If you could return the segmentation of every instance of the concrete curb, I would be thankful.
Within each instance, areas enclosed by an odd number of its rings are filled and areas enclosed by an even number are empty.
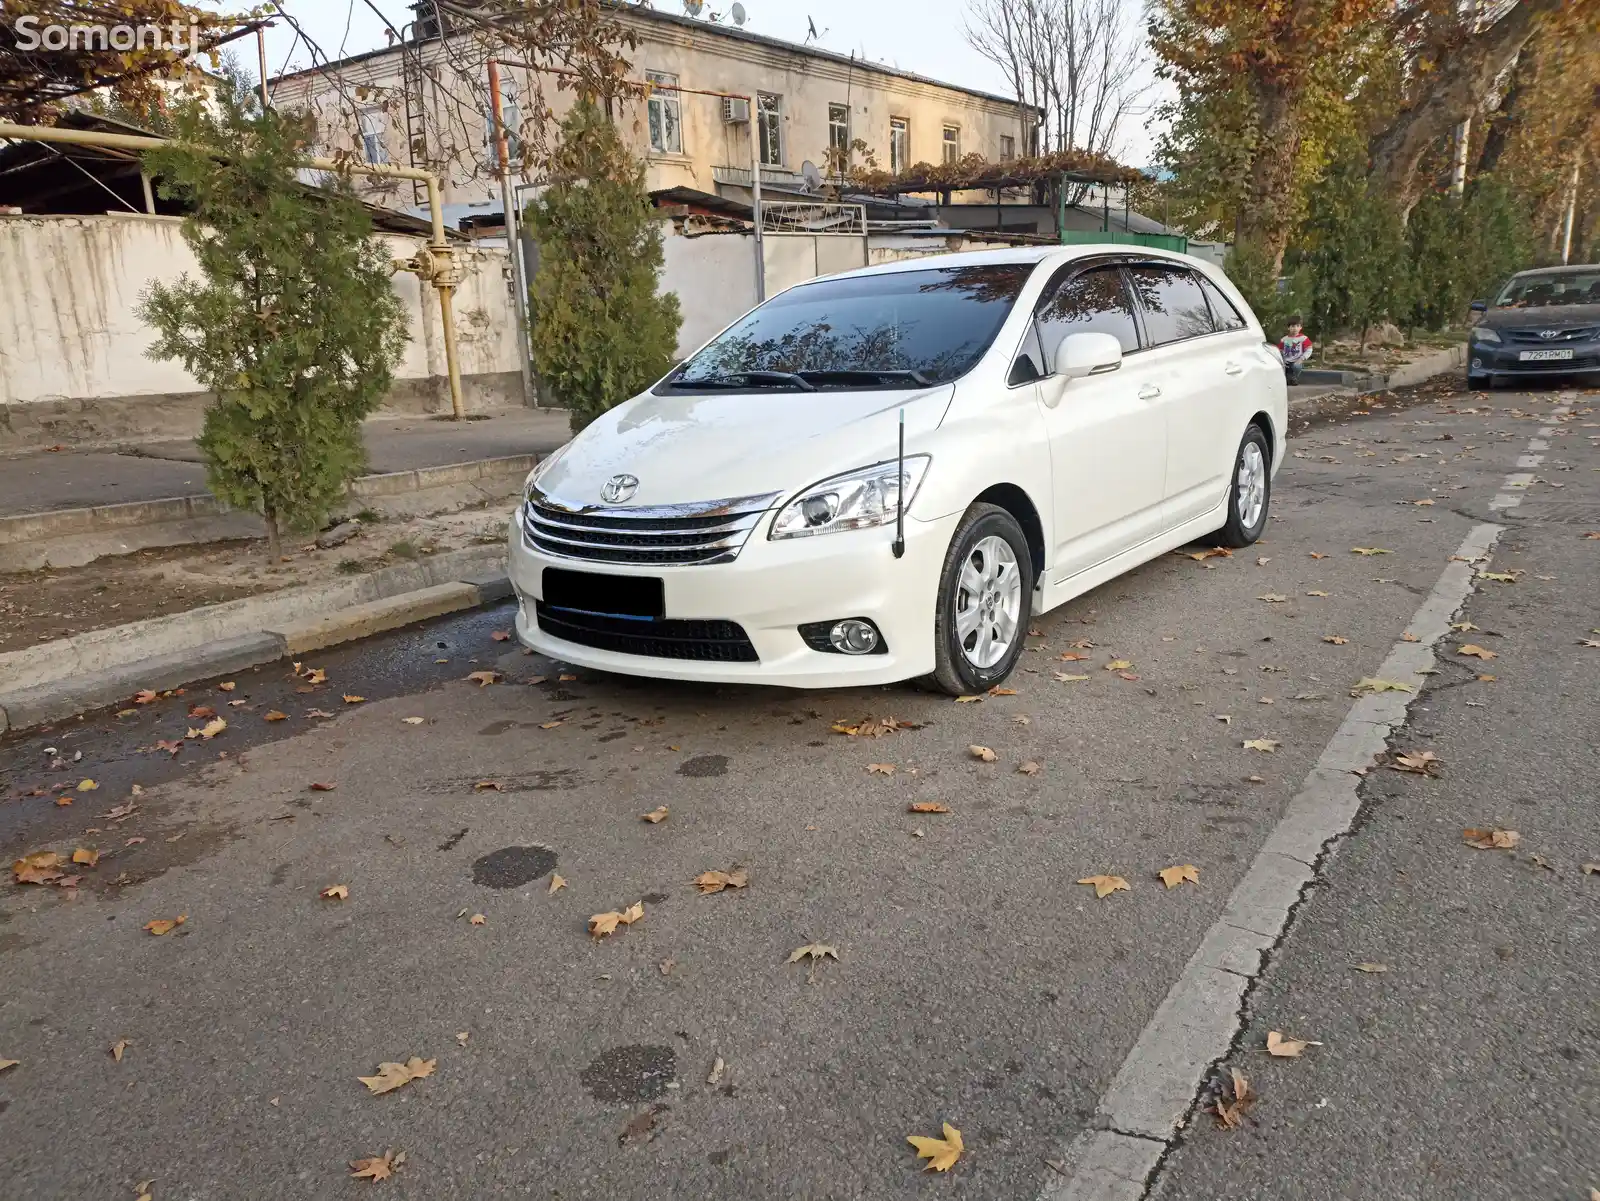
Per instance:
[[[209,494],[195,495],[0,517],[0,571],[28,571],[43,568],[81,566],[102,556],[153,548],[261,536],[260,519],[251,513],[233,511]],[[413,516],[514,494],[541,456],[521,454],[362,477],[350,483],[349,499],[357,507],[367,506],[389,516]]]
[[[0,656],[0,734],[44,724],[123,701],[141,688],[160,690],[319,649],[441,615],[505,599],[513,593],[504,568],[505,550],[498,545],[462,550],[359,577],[281,591],[122,626],[93,631]]]
[[[1327,385],[1351,389],[1362,394],[1410,386],[1450,371],[1464,369],[1467,363],[1468,345],[1464,342],[1425,356],[1411,363],[1402,365],[1388,374],[1330,370],[1305,370],[1301,376],[1301,383],[1309,385]]]

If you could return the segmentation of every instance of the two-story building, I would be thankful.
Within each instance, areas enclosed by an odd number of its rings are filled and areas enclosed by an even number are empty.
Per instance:
[[[646,165],[649,189],[683,188],[747,199],[753,161],[759,159],[764,188],[806,194],[834,158],[862,162],[858,141],[871,150],[879,167],[900,171],[919,163],[953,162],[973,152],[995,162],[1027,153],[1037,112],[1003,96],[932,79],[851,56],[760,34],[732,25],[630,5],[618,7],[617,16],[638,41],[627,53],[635,81],[649,84],[649,94],[619,113],[618,125]],[[429,16],[435,6],[425,2],[398,44],[277,78],[269,84],[274,105],[312,111],[318,119],[321,153],[349,152],[364,160],[430,167],[446,178],[445,202],[456,212],[499,213],[500,196],[489,133],[487,69],[494,4],[480,3],[481,20],[458,20],[441,30]],[[553,76],[508,66],[501,71],[503,107],[509,129],[522,124],[524,101],[538,91],[559,115],[573,98]],[[409,186],[369,181],[360,185],[370,198],[407,207]],[[743,95],[751,102],[700,95],[687,89]]]

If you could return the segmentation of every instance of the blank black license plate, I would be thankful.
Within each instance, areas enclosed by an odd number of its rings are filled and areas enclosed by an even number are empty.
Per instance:
[[[645,619],[664,619],[664,584],[661,578],[637,577],[574,571],[546,566],[543,571],[543,600],[548,607],[605,615]]]

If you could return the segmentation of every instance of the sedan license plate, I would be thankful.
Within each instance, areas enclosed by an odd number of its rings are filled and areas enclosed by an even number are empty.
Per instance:
[[[1519,352],[1519,361],[1546,361],[1569,360],[1573,359],[1573,349],[1552,349],[1526,350]]]
[[[665,616],[664,583],[661,578],[637,577],[584,572],[545,567],[542,578],[543,601],[553,608],[636,619],[660,619]]]

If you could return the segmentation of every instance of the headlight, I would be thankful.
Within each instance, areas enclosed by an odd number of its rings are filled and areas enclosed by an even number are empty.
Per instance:
[[[1474,341],[1499,343],[1503,341],[1495,329],[1479,326],[1472,329],[1472,337]]]
[[[524,498],[529,500],[533,487],[566,452],[573,445],[570,441],[541,459],[526,478],[524,486]]]
[[[891,460],[822,481],[801,492],[777,515],[769,537],[773,539],[805,537],[817,534],[882,526],[893,522],[900,508],[902,490],[899,483],[897,461]],[[907,509],[913,502],[931,460],[928,455],[916,455],[904,459],[905,503]]]

